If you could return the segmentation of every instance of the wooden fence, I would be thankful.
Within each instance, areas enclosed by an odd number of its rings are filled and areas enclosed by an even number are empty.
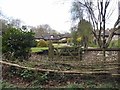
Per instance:
[[[53,60],[54,57],[60,58],[58,57],[65,57],[69,56],[70,57],[78,60],[82,60],[84,55],[87,54],[89,55],[91,51],[92,54],[93,52],[97,53],[101,53],[102,54],[103,49],[99,48],[90,48],[86,49],[79,47],[66,47],[62,48],[64,47],[60,48],[55,48],[53,47],[52,49],[53,49],[54,50],[48,49],[51,50],[50,52],[49,50],[49,55],[50,58],[51,56]],[[106,55],[109,56],[107,54],[109,53],[113,53],[113,54],[117,53],[119,55],[117,55],[119,59],[120,52],[120,48],[107,48],[106,50]]]

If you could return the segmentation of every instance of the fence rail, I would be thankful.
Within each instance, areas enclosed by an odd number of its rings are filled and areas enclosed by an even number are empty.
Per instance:
[[[87,74],[102,75],[104,74],[108,75],[112,75],[113,74],[108,71],[98,70],[100,71],[96,70],[98,71],[94,70],[96,71],[81,71],[77,70],[71,71],[70,70],[64,71],[55,70],[45,69],[35,68],[27,67],[16,64],[11,63],[4,61],[0,61],[0,64],[8,66],[13,66],[13,67],[25,69],[35,71],[45,72],[54,73],[58,73],[71,74],[78,74],[82,75]],[[118,75],[120,75],[119,73]],[[111,69],[111,68],[110,67],[110,69]],[[114,68],[113,67],[113,69],[114,69]]]
[[[103,49],[101,48],[86,48],[88,49],[81,48],[82,50],[83,51],[103,51]],[[120,48],[106,48],[108,49],[104,49],[107,51],[120,51]],[[73,47],[63,47],[61,48],[53,48],[56,49],[67,49],[65,48],[69,49],[72,49]],[[75,48],[73,49],[77,49],[81,47],[74,47]]]
[[[83,49],[83,51],[87,50],[88,51],[103,51],[103,49],[99,48],[90,48],[86,49]],[[108,49],[104,49],[107,51],[120,51],[120,48],[106,48]]]

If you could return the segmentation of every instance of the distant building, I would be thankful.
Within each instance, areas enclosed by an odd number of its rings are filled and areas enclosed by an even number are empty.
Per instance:
[[[49,35],[51,34],[45,34],[47,35],[39,36],[35,36],[35,38],[37,41],[41,39],[46,40],[64,40],[62,39],[66,40],[67,38],[71,38],[71,34],[55,34]]]

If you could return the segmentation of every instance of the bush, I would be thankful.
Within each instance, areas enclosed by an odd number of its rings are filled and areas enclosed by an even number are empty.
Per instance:
[[[67,41],[68,44],[71,44],[72,42],[72,38],[68,38]]]
[[[33,46],[33,47],[37,47],[38,41],[34,41]]]
[[[48,74],[46,73],[44,74],[39,72],[39,74],[38,72],[35,76],[36,81],[37,85],[38,83],[42,84],[46,82],[47,79],[48,81]]]
[[[2,51],[5,57],[5,58],[10,60],[17,59],[23,60],[24,59],[28,59],[28,58],[30,54],[31,46],[32,48],[35,41],[34,40],[34,36],[32,35],[35,35],[31,32],[27,32],[20,30],[22,29],[18,29],[10,27],[8,29],[2,37]]]
[[[40,40],[39,42],[38,40],[37,47],[47,47],[48,46],[48,42],[44,40]]]
[[[78,43],[80,43],[82,39],[81,37],[78,37],[77,40]]]
[[[22,78],[28,81],[30,81],[34,79],[35,78],[34,73],[33,71],[25,69],[23,69],[20,75]]]

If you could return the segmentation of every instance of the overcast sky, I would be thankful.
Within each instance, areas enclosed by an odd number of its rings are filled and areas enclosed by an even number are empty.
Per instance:
[[[7,16],[11,16],[12,17],[21,19],[25,24],[34,26],[42,24],[49,24],[51,27],[52,28],[58,31],[63,32],[68,31],[71,26],[70,19],[70,7],[71,3],[72,2],[68,1],[67,2],[63,4],[64,3],[59,0],[0,0],[0,6],[2,10]]]
[[[17,18],[23,21],[25,23],[23,24],[34,26],[42,24],[49,24],[51,28],[52,28],[60,32],[64,32],[69,31],[69,30],[71,26],[71,16],[70,12],[71,0],[68,0],[64,2],[64,0],[0,0],[0,8],[6,16]],[[107,23],[107,27],[113,27],[113,24],[117,18],[118,14],[117,11],[118,13],[117,5],[114,4],[114,0],[112,0],[113,2],[110,7],[116,8],[114,10],[114,12],[112,16]]]

